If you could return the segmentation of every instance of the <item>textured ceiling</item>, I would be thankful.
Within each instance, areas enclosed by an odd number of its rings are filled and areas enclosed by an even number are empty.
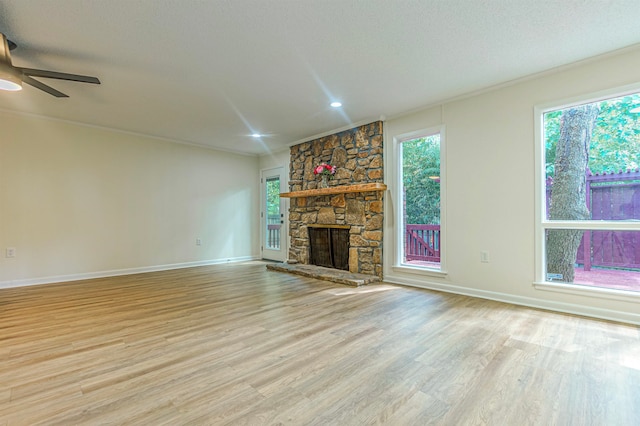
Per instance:
[[[0,92],[0,109],[35,114],[174,140],[253,154],[282,149],[293,142],[366,121],[397,115],[423,106],[624,47],[640,43],[640,0],[273,0],[1,0],[0,5],[0,31],[19,45],[11,54],[16,66],[92,75],[101,78],[102,86],[41,79],[71,97],[60,100],[27,85],[21,93]],[[345,103],[339,110],[328,106],[335,98]],[[266,134],[259,141],[248,136],[255,132]]]

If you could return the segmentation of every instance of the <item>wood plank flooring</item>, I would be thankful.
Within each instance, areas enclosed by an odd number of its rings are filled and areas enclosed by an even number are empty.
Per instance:
[[[461,296],[381,284],[357,288],[267,270],[261,261],[243,264],[212,266],[23,288],[0,290],[0,425],[91,425],[114,424],[141,425],[429,425],[640,425],[640,335],[638,327],[535,310]]]

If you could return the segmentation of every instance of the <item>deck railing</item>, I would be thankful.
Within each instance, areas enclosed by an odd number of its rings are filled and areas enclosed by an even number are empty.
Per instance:
[[[279,215],[267,215],[267,247],[269,248],[280,249],[280,241],[281,219]]]
[[[415,260],[433,262],[440,262],[440,225],[407,224],[405,229],[405,256],[407,261]]]

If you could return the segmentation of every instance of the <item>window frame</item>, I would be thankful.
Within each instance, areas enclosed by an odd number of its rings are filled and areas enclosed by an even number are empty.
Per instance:
[[[640,231],[640,222],[597,220],[572,221],[568,220],[551,220],[546,218],[546,186],[544,124],[543,115],[548,112],[585,104],[593,103],[624,96],[640,92],[640,83],[606,90],[572,98],[538,105],[534,107],[534,142],[535,158],[534,187],[535,201],[535,272],[533,285],[535,289],[562,293],[633,302],[640,302],[640,292],[587,286],[577,284],[546,280],[546,256],[545,235],[547,230],[557,229],[631,231]]]
[[[395,161],[394,185],[397,191],[394,213],[397,219],[394,226],[395,248],[393,256],[392,270],[430,276],[443,277],[447,275],[446,262],[446,235],[446,138],[444,125],[439,125],[393,136]],[[438,134],[440,137],[440,269],[418,266],[413,266],[403,263],[404,241],[403,196],[403,168],[402,143],[420,138],[432,136]]]

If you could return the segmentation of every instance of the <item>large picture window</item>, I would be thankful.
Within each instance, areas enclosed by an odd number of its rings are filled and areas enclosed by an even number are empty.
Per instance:
[[[537,281],[615,291],[640,292],[640,92],[540,111],[541,126],[539,181],[539,256]]]
[[[442,270],[442,246],[443,238],[441,224],[441,151],[442,135],[440,131],[434,131],[415,136],[408,137],[399,141],[399,166],[400,174],[399,178],[401,199],[399,215],[402,219],[399,223],[398,235],[402,237],[398,245],[400,250],[399,257],[400,265],[429,270]]]

